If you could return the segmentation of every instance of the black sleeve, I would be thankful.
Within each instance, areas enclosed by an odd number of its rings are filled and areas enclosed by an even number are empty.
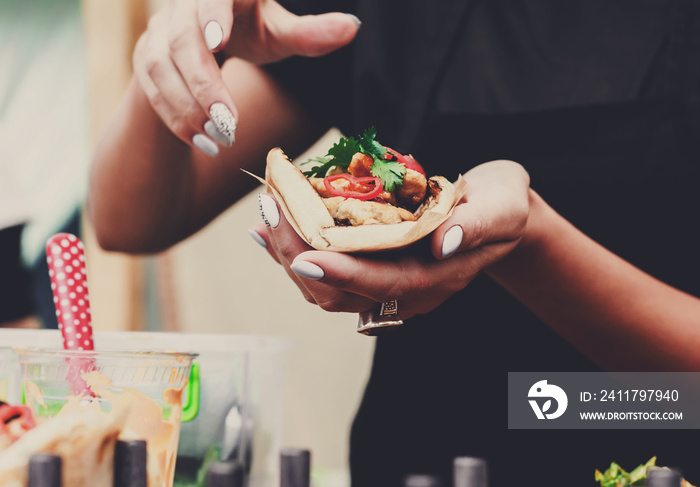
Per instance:
[[[347,131],[351,125],[353,101],[352,84],[353,62],[353,43],[327,55],[315,58],[297,56],[265,66],[266,71],[270,74],[301,103],[304,108],[324,127],[336,127]],[[280,3],[290,11],[298,15],[317,14],[336,11],[353,13],[355,2],[346,0],[322,1],[288,0]]]

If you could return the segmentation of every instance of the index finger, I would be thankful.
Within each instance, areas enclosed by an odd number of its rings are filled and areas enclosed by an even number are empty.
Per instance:
[[[170,37],[169,42],[170,56],[177,68],[191,93],[204,112],[208,114],[227,145],[232,145],[235,140],[236,121],[237,115],[233,101],[225,85],[219,68],[211,51],[207,48],[204,35],[199,24],[196,0],[184,0],[176,3],[173,9],[170,21]]]

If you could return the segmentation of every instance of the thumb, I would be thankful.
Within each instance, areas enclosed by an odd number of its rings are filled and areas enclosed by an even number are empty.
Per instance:
[[[203,32],[208,50],[216,52],[222,50],[226,45],[230,37],[233,21],[233,0],[200,0],[198,4],[198,12],[199,22]]]
[[[489,243],[498,242],[518,241],[522,236],[529,214],[529,177],[526,171],[518,164],[511,161],[498,160],[482,164],[470,170],[465,176],[467,183],[467,192],[463,201],[454,208],[451,216],[436,229],[433,235],[431,245],[433,255],[440,260],[458,252],[468,251]]]
[[[291,13],[275,2],[271,2],[271,6],[273,11],[268,19],[268,27],[272,33],[271,40],[273,50],[282,58],[294,55],[313,57],[322,56],[338,49],[350,43],[355,37],[360,27],[361,23],[357,17],[351,14],[336,12],[314,15],[297,16]]]

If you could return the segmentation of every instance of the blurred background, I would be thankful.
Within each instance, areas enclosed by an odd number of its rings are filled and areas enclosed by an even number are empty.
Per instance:
[[[311,449],[319,487],[346,486],[349,429],[369,372],[374,340],[355,333],[356,315],[327,313],[307,303],[278,265],[250,237],[246,230],[260,220],[256,190],[202,231],[163,254],[141,257],[107,253],[98,248],[83,212],[92,147],[118,103],[131,76],[131,51],[159,1],[125,0],[0,0],[0,255],[0,322],[5,326],[56,327],[43,248],[47,237],[62,230],[76,233],[85,241],[94,327],[96,331],[170,331],[290,336],[297,343],[289,358],[282,444]],[[329,132],[310,152],[324,152],[338,132]]]

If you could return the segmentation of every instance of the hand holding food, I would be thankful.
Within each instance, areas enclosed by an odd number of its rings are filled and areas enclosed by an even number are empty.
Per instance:
[[[432,254],[408,249],[400,252],[351,254],[340,252],[314,251],[310,244],[326,245],[329,232],[342,236],[344,250],[355,244],[354,250],[376,250],[380,247],[374,239],[386,238],[382,242],[399,242],[399,246],[407,246],[416,239],[397,232],[396,227],[416,226],[416,222],[406,221],[399,223],[373,223],[360,226],[339,225],[309,181],[280,154],[272,153],[274,166],[268,170],[268,183],[274,188],[282,186],[275,198],[261,194],[261,208],[267,227],[260,225],[254,229],[264,240],[268,251],[287,271],[307,300],[328,311],[361,312],[374,309],[379,303],[397,300],[399,313],[402,319],[433,310],[456,292],[462,289],[483,269],[511,251],[522,238],[528,220],[529,202],[529,178],[521,166],[509,161],[494,161],[480,165],[464,174],[465,192],[449,215],[441,214],[439,224],[429,237]],[[377,187],[365,188],[347,188],[351,191],[374,192]],[[288,177],[278,176],[278,162]],[[426,216],[427,212],[418,218],[418,223]],[[296,220],[295,227],[288,215]]]

